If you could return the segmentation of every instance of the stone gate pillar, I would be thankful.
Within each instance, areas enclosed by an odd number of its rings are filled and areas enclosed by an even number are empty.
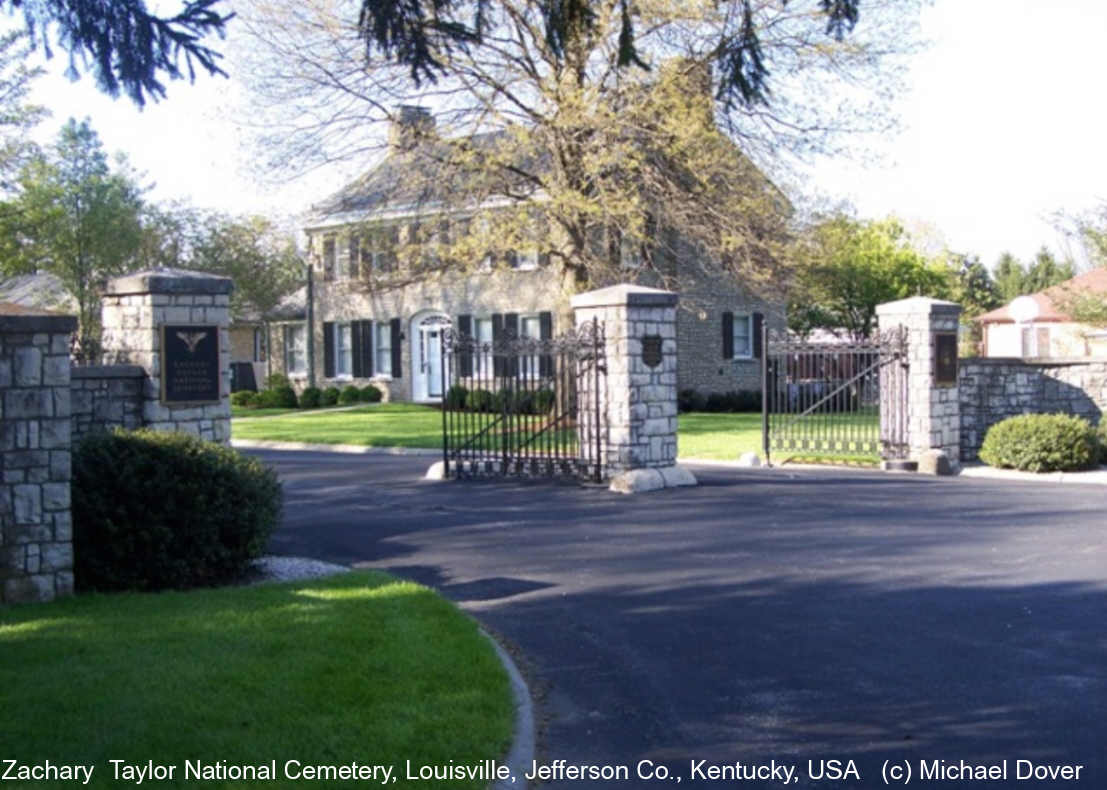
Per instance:
[[[621,284],[573,296],[571,302],[578,328],[596,319],[603,324],[607,374],[600,377],[602,409],[600,459],[611,479],[611,490],[630,493],[681,485],[696,485],[695,477],[685,469],[676,466],[677,448],[677,412],[676,293],[628,284]],[[579,430],[585,431],[595,415],[584,383],[580,399]]]
[[[36,312],[5,303],[0,306],[0,546],[0,603],[44,601],[73,592],[73,561],[70,492],[71,465],[70,444],[70,341],[78,320],[72,316]]]
[[[230,384],[229,299],[234,286],[230,278],[183,270],[153,269],[110,280],[102,300],[102,339],[104,364],[139,364],[146,372],[142,408],[143,425],[152,429],[190,433],[212,441],[227,443],[230,437]]]
[[[961,306],[955,303],[924,297],[915,297],[877,306],[878,326],[881,333],[902,327],[907,331],[908,357],[910,366],[907,385],[907,428],[910,459],[920,462],[920,471],[943,472],[941,464],[935,461],[935,451],[941,451],[948,458],[949,466],[943,473],[956,469],[960,459],[960,405],[957,381],[958,349],[957,340]]]

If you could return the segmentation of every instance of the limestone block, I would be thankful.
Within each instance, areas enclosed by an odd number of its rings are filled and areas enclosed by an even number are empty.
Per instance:
[[[946,476],[954,474],[954,467],[950,458],[945,451],[938,449],[931,448],[920,454],[918,458],[918,472],[924,474]]]
[[[61,542],[72,541],[72,518],[70,510],[59,512],[53,514],[53,534],[54,540]]]
[[[38,346],[25,346],[14,349],[13,364],[14,384],[18,387],[30,387],[39,386],[42,382],[42,352]]]
[[[20,603],[43,602],[53,599],[55,592],[54,578],[52,574],[36,574],[19,576],[7,579],[4,584],[4,601],[8,603]]]
[[[15,524],[24,525],[42,523],[42,488],[38,485],[22,484],[13,486],[13,515]]]
[[[68,510],[70,506],[70,484],[67,482],[46,483],[42,485],[42,505],[44,510],[49,511],[55,511]]]
[[[55,574],[55,592],[56,596],[63,596],[72,595],[74,591],[74,574],[70,571],[63,571]]]
[[[64,571],[73,569],[73,551],[71,542],[42,543],[40,565],[41,571]]]

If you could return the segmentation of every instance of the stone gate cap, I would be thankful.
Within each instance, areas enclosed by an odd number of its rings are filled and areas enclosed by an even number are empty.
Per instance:
[[[0,302],[0,331],[15,333],[68,333],[76,330],[78,321],[75,316],[43,309],[28,307],[8,302]]]
[[[877,315],[912,313],[938,314],[945,313],[953,314],[961,312],[961,304],[927,297],[917,296],[878,305],[876,311]]]
[[[604,288],[575,295],[570,300],[571,307],[575,309],[593,307],[622,306],[658,307],[676,306],[679,295],[674,292],[626,283],[622,283]]]
[[[152,293],[175,294],[230,294],[233,290],[233,282],[231,278],[200,272],[177,269],[166,268],[162,269],[150,269],[112,279],[107,284],[105,294],[118,295]]]

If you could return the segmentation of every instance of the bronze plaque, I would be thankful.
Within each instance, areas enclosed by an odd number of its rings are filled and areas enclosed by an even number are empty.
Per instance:
[[[657,367],[662,362],[662,338],[658,335],[647,335],[642,338],[642,357],[643,361],[648,367],[653,368]]]
[[[220,399],[220,368],[219,327],[215,325],[162,325],[162,342],[161,401],[168,405],[218,403]]]
[[[958,356],[957,337],[956,333],[941,333],[935,335],[935,361],[934,384],[945,386],[953,386],[957,384],[958,372]]]

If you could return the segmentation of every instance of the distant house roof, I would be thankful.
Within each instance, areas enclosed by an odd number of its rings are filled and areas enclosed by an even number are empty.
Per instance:
[[[0,282],[0,302],[32,309],[32,312],[39,312],[43,310],[65,314],[77,314],[77,301],[68,291],[59,278],[48,272],[13,276]]]
[[[458,146],[468,144],[474,152],[492,152],[505,138],[505,132],[490,132],[450,141],[431,139],[408,149],[392,150],[379,164],[312,207],[306,223],[308,229],[356,222],[390,211],[406,211],[445,203],[466,185],[462,182],[472,177],[467,171],[446,166]]]
[[[1107,267],[1089,271],[1064,282],[1028,296],[1038,305],[1039,311],[1033,321],[1040,322],[1065,322],[1073,319],[1067,314],[1058,306],[1058,302],[1063,302],[1067,295],[1080,293],[1107,294]],[[981,323],[1015,323],[1015,319],[1010,315],[1009,304],[976,317],[974,320]]]
[[[264,319],[272,321],[293,321],[306,320],[307,305],[306,286],[304,286],[286,296],[271,310],[265,314]],[[255,321],[260,319],[251,317]]]

